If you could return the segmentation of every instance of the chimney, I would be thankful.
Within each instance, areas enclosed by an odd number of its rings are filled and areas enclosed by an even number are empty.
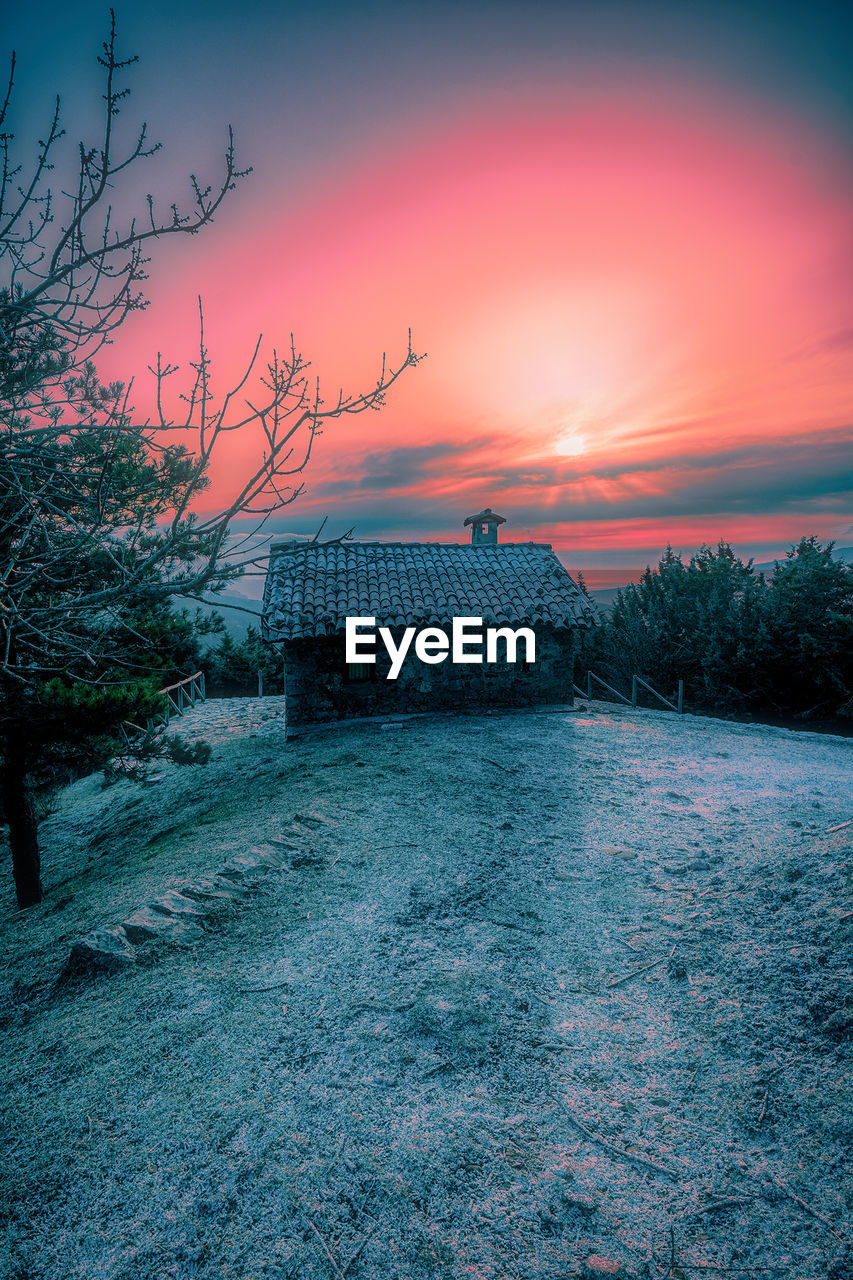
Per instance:
[[[493,512],[489,507],[477,514],[469,516],[464,520],[463,527],[472,526],[472,545],[497,545],[497,531],[498,525],[506,522],[505,518]]]

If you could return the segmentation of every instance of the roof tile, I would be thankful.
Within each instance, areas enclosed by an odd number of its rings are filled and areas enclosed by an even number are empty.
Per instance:
[[[375,616],[378,625],[442,625],[463,614],[483,617],[490,625],[532,625],[544,623],[557,627],[588,626],[595,621],[594,611],[549,545],[532,543],[472,544],[343,542],[338,544],[286,544],[272,549],[264,598],[264,630],[269,640],[285,640],[344,631],[346,616]]]

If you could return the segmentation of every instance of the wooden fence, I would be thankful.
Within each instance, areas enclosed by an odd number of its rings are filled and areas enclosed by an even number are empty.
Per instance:
[[[160,694],[165,696],[166,703],[162,711],[148,718],[144,727],[131,722],[123,722],[119,727],[120,735],[126,747],[130,748],[132,744],[131,732],[135,735],[152,732],[159,725],[168,726],[173,715],[182,716],[185,710],[206,699],[205,676],[203,671],[198,672],[160,690]]]
[[[678,681],[677,699],[676,704],[669,700],[642,678],[635,674],[632,679],[632,692],[630,698],[616,689],[592,671],[587,670],[586,691],[573,683],[573,688],[576,694],[589,699],[593,699],[593,682],[602,687],[622,703],[634,707],[638,705],[639,687],[643,688],[649,692],[665,706],[680,715],[683,714],[683,693],[684,689],[683,680]]]
[[[172,714],[182,715],[187,706],[194,707],[198,701],[204,701],[206,696],[204,672],[199,671],[172,685],[160,690],[161,694],[166,695],[167,701],[165,712],[165,721],[167,725]]]

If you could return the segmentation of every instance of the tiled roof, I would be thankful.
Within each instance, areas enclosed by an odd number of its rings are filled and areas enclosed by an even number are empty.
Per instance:
[[[373,616],[384,626],[445,625],[455,616],[479,616],[486,625],[551,625],[558,628],[591,625],[595,613],[549,545],[530,543],[487,545],[427,543],[378,543],[346,541],[328,544],[281,544],[272,548],[264,596],[263,631],[269,640],[284,640],[343,632],[346,616]]]

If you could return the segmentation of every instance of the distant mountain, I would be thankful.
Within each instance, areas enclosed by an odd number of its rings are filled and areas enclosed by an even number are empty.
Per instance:
[[[608,611],[613,604],[621,588],[616,588],[594,589],[588,592],[598,607],[604,612]]]
[[[223,618],[227,631],[235,641],[240,642],[245,639],[250,626],[259,632],[260,626],[261,601],[247,597],[235,592],[225,592],[215,597],[214,603],[201,603],[192,599],[175,597],[175,607],[179,609],[184,608],[192,615],[197,607],[203,615],[218,614]]]

